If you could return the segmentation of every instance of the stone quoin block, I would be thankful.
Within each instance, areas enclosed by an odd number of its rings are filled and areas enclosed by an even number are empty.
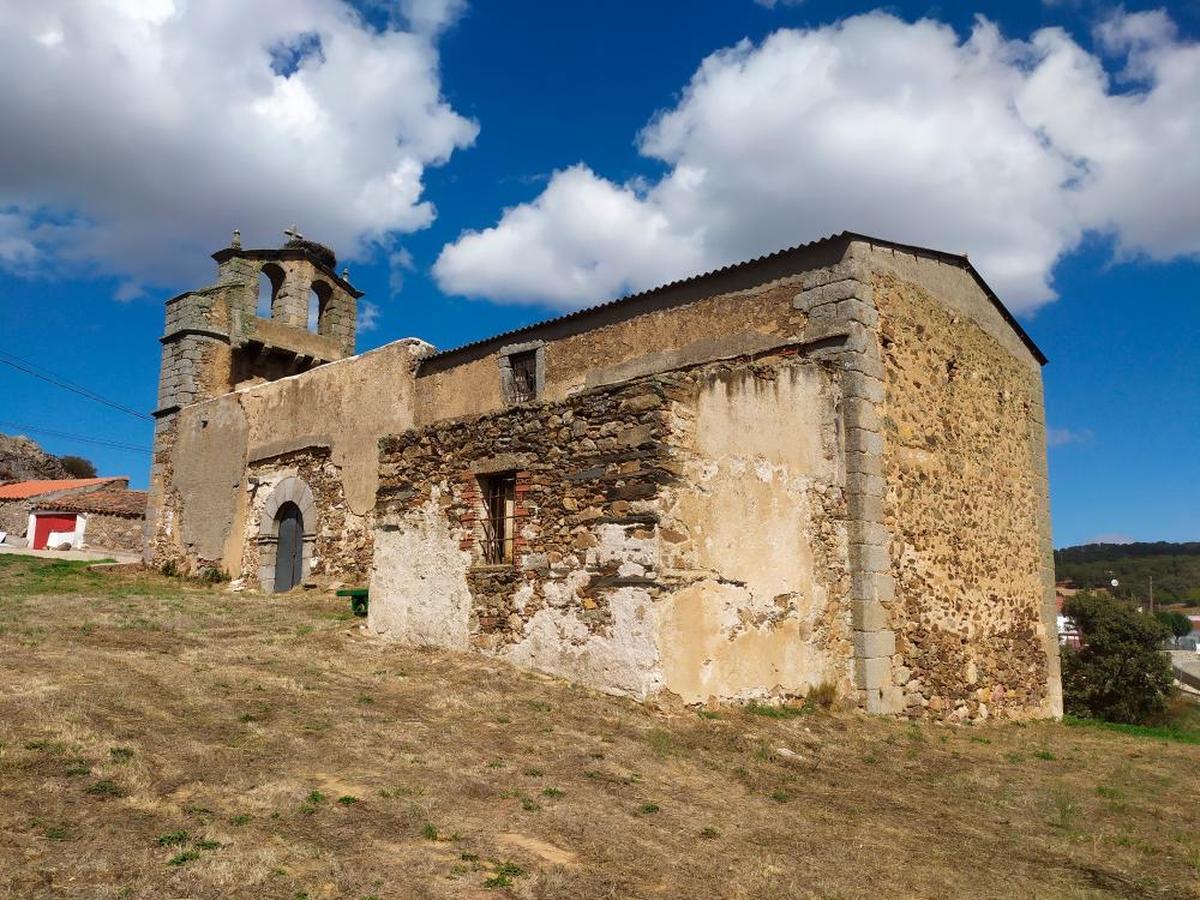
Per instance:
[[[890,571],[891,563],[890,556],[886,547],[881,545],[852,543],[850,549],[852,563],[861,571],[877,573],[886,573]]]
[[[843,400],[843,412],[848,426],[861,428],[865,430],[880,431],[882,427],[882,422],[877,412],[875,403],[861,397],[849,396]]]
[[[886,388],[882,379],[882,374],[849,367],[849,363],[843,375],[843,385],[847,395],[867,401],[873,404],[878,404],[884,402],[886,395]],[[873,361],[864,354],[847,354],[846,358],[857,364],[862,361],[862,367],[874,369],[882,366],[877,361]]]
[[[822,305],[835,303],[839,301],[859,297],[866,289],[860,282],[847,279],[804,289],[794,299],[793,304],[794,308],[809,311]]]
[[[847,471],[860,475],[883,476],[883,463],[879,453],[860,452],[847,447],[845,459]]]
[[[870,496],[883,497],[886,491],[886,483],[883,477],[877,474],[860,473],[849,469],[846,476],[846,490],[849,495],[861,494]]]
[[[855,684],[861,689],[868,690],[878,690],[883,687],[891,685],[891,664],[890,657],[856,657],[854,663]]]
[[[886,630],[889,626],[889,619],[886,609],[878,600],[864,600],[858,599],[852,605],[852,627],[858,631],[879,631]]]
[[[879,522],[860,520],[855,525],[854,540],[866,544],[872,544],[883,546],[888,544],[890,537],[889,533],[885,525]]]
[[[877,455],[882,453],[884,449],[884,440],[881,433],[858,428],[850,427],[845,430],[847,451]]]
[[[889,630],[881,630],[863,631],[859,630],[854,632],[854,649],[857,658],[890,657],[895,653],[895,640],[894,633]]]
[[[889,604],[894,600],[895,592],[895,584],[894,579],[889,573],[855,572],[852,577],[851,588],[853,596],[864,601],[876,601],[882,604]],[[856,627],[868,630],[866,625],[856,625]]]
[[[805,288],[811,288],[842,281],[855,281],[867,288],[870,287],[871,270],[863,260],[854,257],[854,249],[851,248],[850,255],[831,265],[821,267],[803,274],[802,283]]]
[[[879,322],[879,314],[873,306],[856,297],[856,298],[839,301],[836,308],[838,317],[850,321],[857,322],[869,328],[875,328]]]

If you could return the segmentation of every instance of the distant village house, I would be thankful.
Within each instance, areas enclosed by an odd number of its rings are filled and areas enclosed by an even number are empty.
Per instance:
[[[0,484],[0,528],[6,545],[36,549],[94,549],[106,551],[140,552],[144,544],[144,517],[147,499],[146,491],[128,490],[128,477],[99,477],[101,478],[40,480]]]

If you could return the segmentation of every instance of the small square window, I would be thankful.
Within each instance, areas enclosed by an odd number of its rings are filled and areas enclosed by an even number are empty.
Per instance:
[[[511,397],[513,403],[522,403],[534,400],[537,396],[537,350],[530,350],[512,354],[509,358],[511,377]]]
[[[512,564],[514,557],[515,515],[516,511],[515,473],[497,473],[480,479],[480,486],[483,503],[483,561],[490,565]]]

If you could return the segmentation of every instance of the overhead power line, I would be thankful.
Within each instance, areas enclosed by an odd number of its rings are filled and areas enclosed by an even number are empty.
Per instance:
[[[152,450],[144,446],[117,441],[113,441],[65,432],[53,429],[0,420],[0,426],[24,432],[33,432],[85,443],[147,454],[151,454]]]
[[[150,416],[117,402],[104,397],[84,387],[74,383],[43,368],[5,351],[0,351],[0,363],[96,402],[144,420],[151,420]]]

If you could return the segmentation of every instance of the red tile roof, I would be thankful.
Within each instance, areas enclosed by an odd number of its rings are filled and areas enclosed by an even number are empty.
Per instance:
[[[0,500],[26,499],[65,490],[70,490],[94,486],[98,487],[114,481],[125,480],[122,478],[105,477],[101,478],[48,480],[17,482],[5,484],[0,484]]]
[[[89,512],[141,518],[145,513],[148,495],[147,491],[126,490],[101,490],[93,492],[45,501],[48,508],[70,512]]]

